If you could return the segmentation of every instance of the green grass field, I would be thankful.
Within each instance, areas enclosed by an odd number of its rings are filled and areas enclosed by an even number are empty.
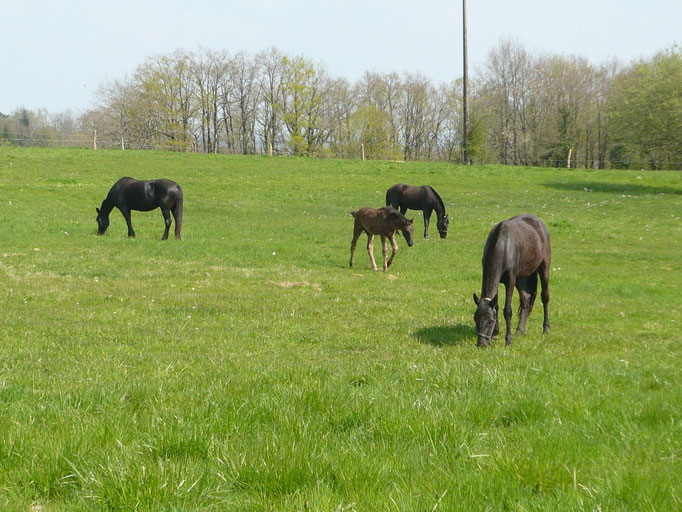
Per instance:
[[[679,510],[682,506],[682,222],[682,185],[679,172],[589,171],[433,164],[0,147],[0,509],[4,511],[155,510],[323,511],[566,510]],[[506,348],[502,336],[488,349],[476,348],[472,294],[481,292],[481,250],[494,223],[524,211],[544,218],[552,237],[550,334],[542,336],[542,308],[539,300],[528,324],[528,333]],[[430,240],[422,239],[422,215],[416,211],[414,247],[397,238],[400,250],[388,272],[373,272],[361,237],[354,270],[348,267],[354,208],[383,205],[385,190],[396,182],[432,185],[444,198],[451,221],[448,239],[439,240],[433,215]],[[137,238],[129,240],[122,215],[114,209],[106,236],[96,236],[95,210],[117,178],[127,175],[143,179],[166,177],[181,183],[185,196],[183,240],[159,241],[164,227],[161,212],[132,212]]]

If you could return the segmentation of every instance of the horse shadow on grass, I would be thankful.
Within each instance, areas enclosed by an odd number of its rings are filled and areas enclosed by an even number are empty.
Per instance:
[[[620,195],[630,195],[667,194],[682,194],[682,187],[632,184],[624,184],[589,181],[578,181],[574,182],[547,182],[543,184],[545,187],[568,191],[584,191],[593,192],[612,193]]]
[[[461,324],[452,325],[425,327],[412,332],[412,336],[422,343],[438,347],[447,346],[455,346],[460,345],[467,341],[476,342],[476,332],[474,328],[470,326]]]

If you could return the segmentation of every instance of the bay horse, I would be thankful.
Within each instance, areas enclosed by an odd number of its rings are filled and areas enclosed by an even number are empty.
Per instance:
[[[513,290],[517,288],[520,300],[520,315],[516,334],[524,334],[528,317],[532,310],[537,293],[538,275],[541,283],[541,296],[544,312],[543,332],[548,334],[550,326],[548,314],[551,250],[549,233],[545,224],[536,216],[525,214],[513,217],[494,226],[487,239],[484,249],[482,263],[483,267],[481,297],[473,296],[477,308],[474,317],[478,337],[477,346],[485,346],[499,333],[498,311],[498,289],[500,282],[505,285],[506,295],[503,313],[506,323],[506,344],[510,345],[512,341],[511,327]]]
[[[165,221],[165,229],[162,240],[167,240],[171,223],[171,211],[175,220],[175,238],[180,240],[181,236],[183,205],[183,192],[180,186],[175,182],[167,179],[151,180],[138,180],[128,177],[123,177],[112,186],[102,203],[100,208],[96,208],[97,214],[98,234],[103,236],[109,225],[109,215],[113,208],[118,207],[126,221],[128,229],[128,236],[134,237],[135,233],[131,223],[131,210],[144,211],[150,211],[160,207]]]
[[[399,210],[404,215],[408,209],[423,211],[424,223],[424,238],[428,238],[428,228],[432,212],[435,210],[437,217],[437,228],[441,238],[446,238],[449,222],[449,218],[446,213],[444,204],[440,196],[432,187],[427,185],[419,187],[399,183],[389,188],[386,193],[386,205],[390,205]]]
[[[374,235],[380,235],[382,243],[383,265],[384,272],[389,267],[398,251],[398,247],[395,238],[395,232],[400,229],[409,247],[413,245],[413,219],[408,220],[405,216],[392,207],[387,206],[377,209],[367,207],[351,212],[354,218],[354,233],[351,245],[350,267],[354,267],[354,254],[358,238],[364,230],[368,237],[367,248],[373,270],[378,270],[373,253],[373,245]],[[392,253],[387,262],[387,239],[391,241]]]

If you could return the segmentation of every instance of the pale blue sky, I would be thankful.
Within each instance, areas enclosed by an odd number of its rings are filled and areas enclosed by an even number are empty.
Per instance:
[[[0,0],[0,112],[9,113],[22,105],[31,109],[46,108],[52,113],[70,109],[77,112],[91,107],[97,86],[105,81],[124,78],[150,55],[202,48],[214,50],[243,51],[253,54],[273,46],[290,55],[302,55],[324,64],[332,75],[355,81],[367,70],[382,72],[420,72],[439,84],[462,76],[461,0],[348,0],[333,2],[302,0],[143,1],[119,0],[114,2],[21,0]],[[468,17],[470,73],[483,64],[489,51],[503,39],[513,37],[534,53],[579,54],[598,64],[614,57],[627,63],[682,41],[682,0],[617,1],[613,0],[467,0]]]

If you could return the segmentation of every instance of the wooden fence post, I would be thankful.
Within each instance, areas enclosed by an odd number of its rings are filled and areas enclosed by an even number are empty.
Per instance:
[[[94,129],[93,132],[93,150],[97,151],[97,129]]]
[[[567,168],[570,168],[571,166],[571,159],[573,148],[569,148],[568,156],[567,161]]]
[[[365,161],[365,148],[364,143],[361,143],[361,149],[362,161]]]

